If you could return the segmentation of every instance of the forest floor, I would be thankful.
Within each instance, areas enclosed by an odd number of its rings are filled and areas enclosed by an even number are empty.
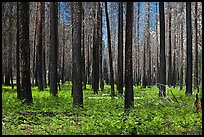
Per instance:
[[[158,88],[154,86],[150,88],[143,88],[140,86],[134,86],[134,107],[131,108],[128,114],[124,112],[124,97],[118,95],[116,90],[116,97],[112,98],[110,96],[110,86],[105,84],[104,93],[99,92],[99,94],[95,95],[90,85],[87,85],[83,93],[83,108],[79,109],[73,108],[72,104],[71,89],[71,84],[68,82],[62,86],[56,98],[51,96],[49,92],[49,88],[47,88],[43,91],[38,91],[37,87],[32,87],[33,100],[33,104],[29,106],[16,99],[17,98],[16,87],[12,91],[11,87],[5,86],[2,85],[2,134],[5,135],[80,135],[120,135],[127,134],[150,135],[163,135],[168,134],[173,135],[177,134],[188,135],[202,135],[202,112],[196,113],[194,105],[196,89],[194,90],[192,96],[185,95],[185,89],[180,91],[178,87],[172,88],[167,88],[167,98],[162,98],[158,97]],[[199,97],[201,97],[202,93],[199,93]]]

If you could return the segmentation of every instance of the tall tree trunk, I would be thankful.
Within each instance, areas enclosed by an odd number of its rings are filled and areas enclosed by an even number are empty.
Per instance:
[[[9,38],[7,39],[9,39],[8,44],[6,44],[7,55],[6,58],[6,64],[5,73],[6,71],[5,76],[5,84],[6,86],[10,86],[11,85],[10,81],[11,83],[11,76],[12,66],[11,68],[12,64],[11,66],[12,60],[12,55],[11,57],[12,47],[12,29],[11,31],[12,27],[12,9],[13,5],[12,7],[12,2],[9,2],[9,11],[10,11],[8,15],[9,15],[9,30],[8,28],[9,32],[9,36],[8,34]]]
[[[191,2],[186,2],[186,18],[187,34],[187,48],[186,52],[187,56],[187,63],[186,78],[186,94],[188,94],[192,95],[192,33],[191,18]]]
[[[159,68],[159,43],[158,30],[158,19],[157,14],[156,17],[156,38],[157,44],[156,57],[156,81],[158,88],[159,86],[158,82],[159,84],[159,71],[160,73]],[[156,3],[156,14],[158,13],[157,2]]]
[[[43,89],[46,88],[46,69],[45,54],[45,2],[41,2],[42,8],[41,16],[42,20],[41,18],[42,24],[42,85]]]
[[[33,87],[35,84],[34,80],[35,76],[35,72],[36,70],[35,67],[36,69],[35,60],[36,56],[35,55],[35,49],[36,45],[35,47],[36,43],[35,45],[36,40],[36,36],[37,32],[36,34],[37,29],[36,25],[37,27],[37,19],[38,13],[37,15],[38,11],[38,5],[37,3],[36,12],[35,10],[36,16],[35,17],[33,29],[34,29],[33,40],[33,56],[32,71],[32,78],[31,79],[32,81],[31,82]]]
[[[148,20],[147,24],[148,30],[147,45],[147,49],[148,53],[147,52],[148,56],[148,70],[147,68],[148,72],[147,70],[148,81],[148,85],[151,85],[151,54],[150,39],[150,2],[148,2]]]
[[[84,45],[85,39],[85,33],[84,28],[85,30],[85,26],[84,23],[85,25],[84,20],[84,9],[82,9],[82,55],[81,53],[82,59],[82,78],[83,88],[86,89],[86,85],[85,70],[85,43]]]
[[[19,61],[20,63],[19,58],[20,60],[19,55],[19,2],[17,2],[17,16],[16,31],[17,29],[16,36],[16,76],[17,90],[17,97],[18,99],[22,99],[22,93],[20,89],[20,67],[19,63],[20,65]]]
[[[166,66],[165,51],[165,25],[164,10],[164,2],[159,2],[159,7],[160,23],[160,79],[159,77],[160,83],[159,96],[161,96],[165,97],[166,95],[165,84],[166,86]]]
[[[126,18],[126,23],[127,21],[126,28],[126,33],[125,50],[125,98],[124,102],[125,106],[125,111],[129,109],[130,107],[134,105],[134,100],[133,85],[132,68],[132,42],[133,24],[133,19],[134,13],[133,2],[127,2],[126,13],[127,13]]]
[[[13,47],[12,42],[12,23],[13,25],[12,17],[12,13],[13,5],[11,1],[9,4],[10,11],[9,24],[10,28],[9,33],[9,40],[10,38],[9,43],[9,47],[10,45],[9,50],[9,54],[8,61],[9,67],[8,65],[9,75],[9,81],[10,79],[9,83],[9,85],[11,80],[11,82],[12,90],[14,88],[13,83],[12,68],[13,65],[11,64],[13,64],[12,59],[13,61],[12,55],[12,51]]]
[[[172,60],[171,45],[171,7],[170,2],[168,2],[169,14],[169,51],[168,56],[169,54],[168,61],[168,85],[169,87],[172,86]]]
[[[94,9],[94,27],[93,42],[93,67],[92,72],[93,70],[92,81],[92,85],[94,92],[94,94],[98,94],[99,82],[99,47],[98,43],[99,45],[98,40],[98,22],[97,24],[98,20],[98,13],[96,17],[95,11]]]
[[[87,57],[87,79],[89,85],[90,83],[90,61],[89,57],[90,45],[90,36],[88,34],[88,44]]]
[[[29,2],[19,2],[19,19],[20,17],[19,24],[19,48],[20,72],[20,92],[22,92],[21,97],[22,99],[26,99],[23,101],[28,104],[32,103],[32,95],[30,79],[30,54],[29,37]]]
[[[146,44],[144,41],[143,52],[143,74],[142,83],[143,87],[146,87],[147,85],[146,72],[146,53],[145,55],[146,51],[145,53],[146,49],[145,47],[147,46],[145,46]]]
[[[180,87],[180,90],[182,90],[183,86],[183,25],[181,22],[181,53],[180,66],[181,64],[180,71],[180,85],[179,83]]]
[[[119,94],[123,94],[123,6],[122,2],[119,2],[118,6],[119,4],[118,12],[119,10],[118,17],[118,92]]]
[[[102,42],[102,11],[101,2],[98,2],[99,8],[98,16],[99,14],[98,23],[98,28],[99,26],[98,32],[99,46],[99,72],[100,86],[101,92],[103,92],[104,88],[104,84],[102,72],[102,49],[103,51]]]
[[[64,16],[64,10],[63,12],[63,40],[62,53],[62,68],[61,75],[62,85],[63,85],[65,81],[64,74],[64,68],[65,62],[64,64],[65,52],[65,29]]]
[[[107,2],[105,2],[105,7],[106,17],[107,25],[108,39],[108,43],[109,55],[109,59],[110,73],[110,77],[111,91],[111,95],[112,97],[115,96],[114,89],[114,81],[113,66],[112,56],[111,43],[111,39],[110,30],[109,19],[108,15]]]
[[[82,85],[81,68],[81,25],[82,15],[81,17],[82,9],[82,3],[80,2],[74,2],[73,5],[73,30],[73,38],[74,38],[73,42],[74,42],[72,46],[72,63],[73,67],[72,72],[72,80],[73,98],[73,106],[76,107],[83,107],[83,96]]]
[[[41,15],[42,11],[42,2],[38,3],[40,4],[38,14],[38,40],[36,52],[37,52],[37,65],[36,63],[37,67],[37,76],[38,84],[38,88],[41,92],[43,90],[42,75],[42,13]]]
[[[56,96],[58,91],[57,86],[57,79],[58,81],[57,74],[57,57],[58,41],[58,3],[56,2],[50,2],[50,33],[51,31],[50,36],[50,44],[51,42],[50,49],[50,65],[49,63],[50,71],[50,93],[54,96]]]
[[[137,69],[138,67],[137,71],[138,77],[137,84],[138,86],[141,82],[140,66],[140,57],[139,59],[140,53],[139,44],[140,44],[139,40],[141,39],[139,39],[140,33],[140,2],[138,2],[138,29],[137,38],[138,42],[137,40],[138,45],[137,48],[138,53],[137,56],[138,54],[137,59],[138,66]]]
[[[195,90],[196,88],[200,89],[198,87],[198,45],[197,32],[198,34],[197,25],[197,16],[198,18],[197,13],[197,2],[195,2],[195,25],[194,23],[195,27],[194,40],[195,41],[194,44],[194,86]],[[199,89],[198,91],[199,93]]]

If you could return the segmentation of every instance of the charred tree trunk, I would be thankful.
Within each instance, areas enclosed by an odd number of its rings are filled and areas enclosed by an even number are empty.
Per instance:
[[[125,106],[125,111],[127,111],[130,107],[134,105],[134,97],[133,88],[132,65],[132,42],[133,24],[133,19],[134,13],[133,2],[127,2],[127,7],[126,23],[127,21],[126,28],[126,33],[125,50],[125,98],[124,102]]]
[[[181,53],[180,66],[181,64],[180,71],[180,79],[179,86],[181,91],[183,88],[183,25],[181,22]]]
[[[81,17],[82,9],[82,3],[80,2],[74,2],[73,5],[73,39],[74,37],[72,48],[72,63],[73,67],[72,72],[72,80],[73,98],[73,106],[76,107],[83,107],[83,97],[82,84],[81,67],[81,25],[82,15]]]
[[[168,85],[169,87],[172,86],[172,60],[171,45],[171,9],[170,2],[168,2],[168,7],[169,5],[168,9],[169,7],[169,51],[168,56],[169,54],[168,61]]]
[[[41,22],[42,20],[42,85],[43,89],[46,88],[46,70],[45,55],[45,2],[41,2],[42,7],[41,18],[42,16]]]
[[[21,99],[25,99],[24,102],[28,104],[32,103],[32,95],[30,79],[30,54],[29,37],[29,2],[20,2],[19,5],[19,43],[19,51],[20,75],[20,85]]]
[[[42,13],[41,15],[42,11],[42,3],[40,3],[38,14],[38,37],[37,50],[36,48],[37,55],[36,53],[37,57],[37,65],[36,63],[37,67],[37,76],[38,84],[38,88],[41,92],[43,90],[42,75]]]
[[[137,40],[138,44],[137,48],[138,54],[137,53],[138,57],[137,55],[137,61],[138,65],[137,70],[138,77],[137,81],[137,85],[139,85],[141,82],[140,66],[140,57],[139,59],[140,51],[139,47],[140,41],[139,43],[140,38],[139,40],[140,32],[140,2],[138,2],[138,29],[137,27],[138,31],[138,34],[137,32],[138,36],[137,35],[138,40],[137,38],[138,42]]]
[[[111,39],[110,30],[109,19],[108,15],[107,2],[105,2],[105,7],[106,17],[107,25],[108,39],[108,43],[109,55],[109,59],[110,73],[110,77],[111,91],[111,95],[112,97],[115,96],[114,89],[114,81],[113,66],[112,56],[111,43]]]
[[[118,92],[119,94],[123,94],[123,6],[122,2],[119,2],[119,6],[118,11],[119,9],[118,18]]]
[[[159,7],[160,23],[160,79],[159,77],[160,83],[159,96],[165,97],[166,95],[165,84],[166,86],[166,66],[165,51],[165,25],[164,10],[164,2],[159,2]]]
[[[187,51],[186,49],[187,53],[186,52],[187,56],[187,63],[186,78],[186,94],[188,94],[192,95],[192,33],[191,18],[191,2],[186,2],[186,18],[187,34]]]
[[[195,25],[194,23],[195,27],[194,40],[195,40],[194,44],[195,42],[194,47],[194,86],[195,90],[196,88],[200,89],[198,87],[198,45],[197,32],[198,34],[197,25],[197,16],[198,18],[197,13],[197,2],[195,2]],[[199,91],[198,89],[198,93]]]
[[[98,19],[98,28],[99,26],[98,31],[99,46],[99,73],[100,87],[102,93],[104,89],[104,84],[102,72],[102,49],[103,51],[102,47],[103,49],[102,44],[102,9],[101,4],[102,3],[98,2],[99,7],[98,7],[99,9],[98,16],[99,14]]]
[[[97,17],[96,19],[95,9],[94,11],[94,27],[93,42],[93,66],[92,73],[93,71],[92,80],[92,85],[94,92],[94,94],[98,94],[99,82],[99,47],[98,43],[99,45],[98,40],[98,22],[97,24],[98,19],[98,15],[97,13]]]
[[[58,41],[58,3],[56,2],[50,2],[50,33],[51,31],[50,36],[50,44],[51,42],[50,51],[50,65],[49,63],[50,71],[49,73],[50,77],[50,93],[54,96],[56,96],[58,91],[57,86],[57,79],[58,81],[57,74],[57,57]]]
[[[17,16],[16,31],[17,29],[16,36],[16,82],[17,86],[16,84],[17,88],[17,97],[18,99],[22,99],[22,93],[20,89],[20,67],[19,63],[20,65],[19,61],[20,57],[19,56],[19,5],[17,1]]]
[[[36,25],[37,27],[37,19],[38,13],[37,15],[38,11],[38,3],[36,9],[37,9],[37,13],[35,10],[36,14],[34,22],[34,25],[33,30],[34,28],[33,42],[33,56],[32,71],[32,79],[31,84],[32,82],[32,88],[35,84],[35,73],[36,69],[35,60],[36,62],[35,58],[36,58],[35,54],[35,50],[36,46],[35,47],[36,37],[37,32],[36,34],[37,29]]]

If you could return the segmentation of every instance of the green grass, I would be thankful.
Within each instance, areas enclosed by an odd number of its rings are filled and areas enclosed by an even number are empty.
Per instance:
[[[158,87],[144,88],[140,86],[134,87],[134,97],[135,95],[134,107],[130,109],[129,115],[124,113],[124,98],[117,95],[117,91],[115,91],[117,96],[114,98],[110,98],[110,96],[103,96],[102,94],[94,95],[90,85],[85,86],[88,88],[83,92],[84,107],[80,109],[72,108],[71,85],[72,84],[67,82],[62,86],[56,98],[51,96],[49,92],[49,88],[47,88],[43,91],[38,91],[37,87],[32,88],[33,100],[33,104],[29,106],[16,99],[17,97],[16,89],[12,90],[11,87],[2,86],[2,135],[17,135],[21,134],[28,135],[60,135],[85,134],[97,135],[101,134],[105,135],[130,134],[135,127],[137,134],[147,135],[156,134],[190,134],[197,135],[202,134],[202,112],[195,113],[194,103],[196,95],[190,96],[185,95],[185,90],[179,91],[178,87],[171,89],[167,88],[167,98],[158,98]],[[31,115],[22,115],[17,112],[53,112],[57,115],[45,115],[41,114]],[[105,85],[104,90],[104,94],[110,94],[110,85]],[[175,96],[176,100],[172,95],[170,89]],[[199,94],[200,98],[203,95]]]

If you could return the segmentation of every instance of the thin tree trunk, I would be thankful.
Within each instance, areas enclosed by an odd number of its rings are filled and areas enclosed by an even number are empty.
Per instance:
[[[93,64],[92,68],[93,66],[92,73],[93,71],[92,80],[92,85],[94,92],[94,94],[98,94],[99,82],[99,47],[98,43],[99,45],[98,40],[98,22],[97,24],[98,20],[98,13],[96,17],[95,11],[94,9],[94,27],[93,42]],[[94,6],[95,8],[95,5]]]
[[[45,54],[45,47],[46,49],[45,44],[45,2],[41,2],[42,6],[42,10],[41,14],[42,20],[41,18],[42,24],[42,85],[43,89],[46,88],[46,69]]]
[[[192,33],[191,18],[191,2],[186,2],[186,18],[187,34],[187,48],[186,52],[187,56],[187,63],[186,78],[186,94],[188,94],[192,95]]]
[[[123,6],[122,2],[119,2],[119,6],[118,11],[119,9],[118,18],[118,92],[119,94],[123,94]]]
[[[82,76],[83,88],[86,89],[86,85],[85,74],[85,46],[84,44],[85,38],[84,28],[85,29],[84,25],[85,27],[84,22],[84,9],[82,9]]]
[[[13,5],[11,1],[9,4],[10,11],[9,24],[10,27],[9,32],[9,40],[10,38],[9,43],[9,47],[10,45],[9,50],[8,64],[9,66],[8,65],[9,75],[9,85],[11,81],[12,90],[14,88],[13,84],[12,71],[12,65],[13,67],[12,63],[13,65],[12,60],[13,60],[12,55],[12,51],[13,47],[12,42],[12,23],[13,25],[12,17],[12,13]]]
[[[16,36],[16,76],[17,90],[17,97],[18,99],[22,99],[22,93],[20,89],[20,70],[19,66],[20,68],[19,63],[20,65],[19,60],[19,5],[18,7],[19,3],[18,1],[17,3],[17,16],[16,31],[17,29]]]
[[[65,81],[63,80],[65,79],[64,76],[64,65],[65,51],[65,29],[64,16],[64,11],[63,13],[63,40],[62,53],[62,68],[61,75],[62,85],[63,85]]]
[[[32,70],[32,87],[36,84],[34,84],[35,70],[35,66],[36,68],[35,63],[35,57],[36,59],[35,54],[35,46],[36,36],[37,32],[36,34],[37,26],[36,28],[37,23],[37,19],[38,13],[37,15],[38,11],[38,3],[36,8],[37,10],[37,12],[35,11],[36,14],[34,22],[34,28],[33,26],[34,31],[33,40],[33,60],[32,67],[33,65]]]
[[[198,92],[199,92],[198,83],[198,45],[197,32],[198,34],[197,25],[197,16],[198,18],[197,13],[197,2],[195,2],[195,25],[194,23],[195,27],[194,40],[195,41],[194,44],[195,42],[194,47],[194,87],[195,89],[198,88]]]
[[[99,27],[98,31],[99,45],[99,72],[100,86],[101,92],[103,92],[104,88],[104,84],[103,77],[102,72],[103,74],[102,69],[102,49],[103,51],[102,42],[102,9],[101,4],[102,3],[98,2],[99,8],[99,13],[98,11],[99,16],[99,20],[98,18],[99,23],[98,27]]]
[[[147,73],[148,79],[148,85],[151,85],[151,54],[150,39],[150,2],[148,2],[148,24],[147,22],[148,31],[147,44],[147,48],[148,54],[147,52],[148,56],[148,66],[149,64],[147,71],[148,69]]]
[[[160,83],[159,96],[165,97],[166,95],[165,84],[166,86],[166,66],[165,51],[165,25],[164,10],[164,2],[159,2],[159,7],[160,23],[160,79],[159,77]]]
[[[168,2],[168,7],[169,5],[168,9],[169,7],[169,51],[168,56],[169,54],[168,61],[168,85],[169,87],[172,86],[172,60],[171,45],[171,9],[170,2]]]
[[[181,53],[180,66],[181,64],[180,71],[180,90],[184,89],[183,88],[183,25],[181,22]]]
[[[36,63],[37,67],[37,76],[38,84],[38,88],[41,92],[43,90],[42,75],[42,13],[41,15],[42,11],[42,2],[38,3],[40,4],[38,14],[38,40],[36,52],[37,52],[37,65]]]
[[[159,76],[160,78],[159,74],[160,70],[159,72],[159,43],[158,30],[158,18],[156,15],[156,34],[157,46],[156,57],[157,55],[156,59],[157,57],[156,62],[156,69],[157,67],[156,76],[156,82],[158,87],[161,86],[157,83],[159,83]],[[158,13],[158,7],[157,9],[158,5],[157,7],[157,1],[156,3],[156,13]]]
[[[137,41],[138,39],[137,43],[138,43],[137,49],[138,53],[137,55],[138,55],[137,59],[138,67],[137,71],[138,77],[137,84],[138,86],[141,82],[140,66],[140,57],[139,59],[140,53],[139,44],[140,44],[139,40],[141,39],[139,39],[140,33],[140,2],[138,2],[138,31],[137,35],[138,33],[137,39],[138,37]]]
[[[107,2],[105,2],[105,9],[106,15],[107,27],[108,37],[108,41],[109,55],[109,59],[110,73],[110,77],[111,91],[111,95],[112,97],[115,96],[114,89],[114,81],[113,66],[112,56],[111,43],[111,39],[110,30],[109,19],[108,15]]]

